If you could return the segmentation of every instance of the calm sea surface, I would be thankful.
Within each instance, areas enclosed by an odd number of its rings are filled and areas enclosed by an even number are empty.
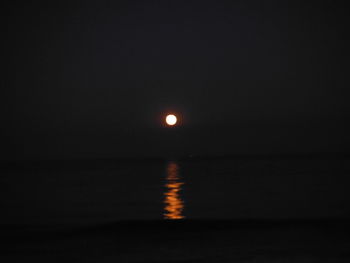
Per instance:
[[[1,215],[0,262],[123,262],[128,263],[173,262],[227,262],[273,262],[350,262],[350,220],[277,220],[282,219],[349,219],[350,183],[349,160],[307,159],[245,159],[170,161],[92,161],[25,163],[3,167],[1,171],[0,184]]]
[[[1,224],[49,224],[53,223],[72,224],[84,224],[113,222],[123,220],[148,220],[159,219],[170,220],[193,219],[258,219],[309,218],[350,218],[349,200],[350,160],[301,159],[222,159],[221,160],[163,161],[139,161],[117,162],[109,161],[69,163],[65,162],[56,162],[16,166],[2,171],[0,196],[4,213],[1,219]]]

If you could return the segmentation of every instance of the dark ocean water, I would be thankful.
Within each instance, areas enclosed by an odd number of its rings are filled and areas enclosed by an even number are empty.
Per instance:
[[[26,260],[61,262],[253,262],[348,262],[350,258],[350,205],[350,163],[348,159],[287,158],[227,158],[225,159],[160,160],[108,161],[70,161],[32,162],[3,165],[1,177],[1,210],[2,244],[1,255],[6,262],[22,262]]]
[[[0,194],[4,214],[1,219],[1,223],[16,223],[20,224],[41,223],[102,223],[123,220],[155,220],[168,217],[194,219],[240,219],[327,218],[350,218],[349,204],[350,198],[349,184],[350,180],[350,160],[322,159],[215,159],[217,160],[167,161],[94,161],[33,163],[18,165],[3,171],[1,177],[2,190]]]

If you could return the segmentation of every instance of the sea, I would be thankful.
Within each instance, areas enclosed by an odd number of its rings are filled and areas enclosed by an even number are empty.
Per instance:
[[[38,262],[333,262],[350,262],[350,159],[306,156],[270,157],[240,157],[145,159],[27,161],[1,164],[0,198],[2,214],[0,220],[2,232],[0,255],[1,262],[21,262],[31,260]]]

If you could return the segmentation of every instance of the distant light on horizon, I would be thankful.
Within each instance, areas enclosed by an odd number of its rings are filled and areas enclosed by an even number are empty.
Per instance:
[[[175,116],[176,115],[171,114],[167,115],[165,120],[166,122],[169,126],[174,126],[177,122],[177,117]]]

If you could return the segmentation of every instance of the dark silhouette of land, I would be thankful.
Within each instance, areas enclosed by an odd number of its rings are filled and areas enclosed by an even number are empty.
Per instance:
[[[22,260],[40,262],[132,262],[344,262],[348,262],[350,258],[350,222],[342,220],[316,220],[311,221],[303,220],[268,221],[250,220],[193,220],[163,221],[128,221],[85,227],[59,226],[1,227],[2,236],[1,253],[2,262],[24,262]]]

